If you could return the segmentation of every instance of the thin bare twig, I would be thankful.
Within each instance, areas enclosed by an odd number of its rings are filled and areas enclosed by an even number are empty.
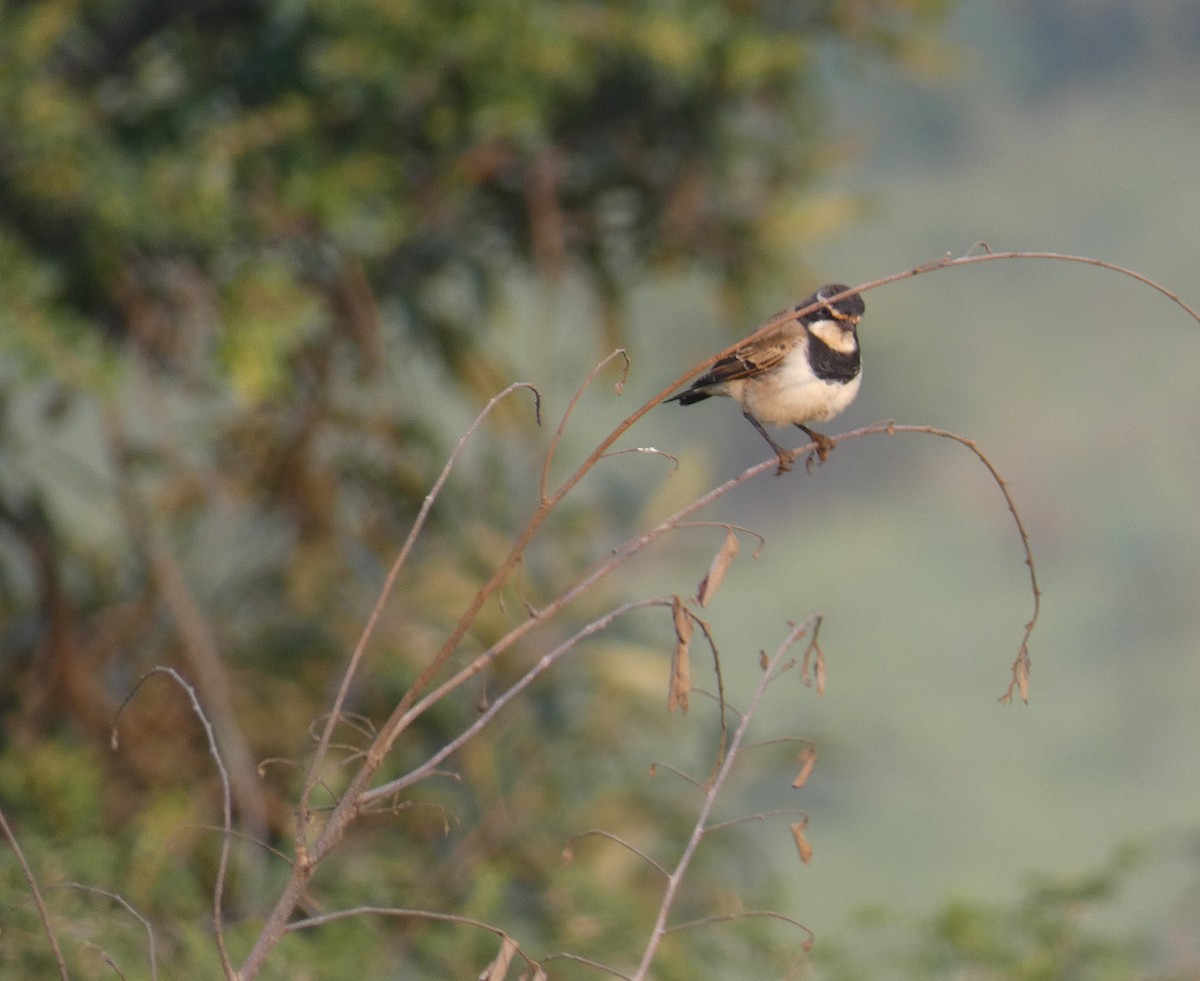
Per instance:
[[[545,455],[539,478],[539,501],[544,505],[548,502],[547,489],[550,467],[568,422],[583,395],[601,371],[612,361],[619,357],[625,361],[621,378],[617,384],[618,393],[622,390],[630,367],[630,359],[625,349],[618,348],[602,359],[595,365],[573,395],[551,439]]]
[[[723,528],[729,531],[736,531],[753,537],[758,543],[755,549],[751,554],[752,559],[760,559],[766,544],[766,536],[748,527],[734,523],[719,521],[699,521],[682,521],[675,524],[676,529],[693,528],[707,528],[712,527]]]
[[[295,932],[329,924],[341,920],[365,916],[372,916],[444,922],[472,927],[494,935],[511,945],[513,952],[517,953],[530,968],[537,970],[540,965],[526,954],[512,936],[499,927],[463,915],[425,910],[375,906],[360,906],[288,922],[284,932]]]
[[[479,733],[518,694],[582,641],[606,628],[619,618],[633,611],[650,607],[670,605],[671,597],[656,597],[627,603],[590,622],[565,641],[547,653],[508,689],[492,701],[486,710],[467,729],[445,745],[421,765],[407,774],[360,794],[360,805],[364,806],[405,789],[427,776],[446,759]],[[449,692],[457,688],[470,677],[482,671],[496,657],[494,647],[479,656],[410,709],[413,719]]]
[[[119,894],[97,887],[75,882],[70,882],[57,885],[52,888],[69,888],[96,894],[110,899],[122,906],[127,912],[140,922],[147,935],[149,964],[152,981],[157,981],[158,976],[157,967],[156,940],[152,924],[135,908]]]
[[[622,455],[633,454],[639,454],[659,456],[663,457],[671,461],[671,468],[669,472],[673,474],[679,469],[679,460],[675,455],[658,449],[653,447],[632,447],[624,449],[613,451],[607,453],[603,455],[602,459],[607,459]]]
[[[793,817],[798,815],[807,818],[807,812],[796,808],[779,808],[742,816],[708,826],[705,833],[711,833],[748,823],[761,822],[773,817]],[[750,749],[752,746],[746,745],[743,749]]]
[[[36,880],[12,829],[0,808],[0,828],[18,860],[32,896],[58,968],[61,981],[69,981],[69,976],[60,946]]]
[[[674,925],[666,929],[665,933],[674,933],[698,928],[715,924],[756,917],[764,917],[788,923],[806,932],[808,936],[802,947],[807,951],[811,948],[815,936],[810,928],[794,918],[769,910],[748,910],[725,914],[717,914]]]
[[[110,741],[113,750],[118,749],[118,727],[121,715],[145,682],[154,675],[163,674],[170,678],[183,689],[190,701],[191,705],[205,732],[210,755],[219,774],[222,786],[223,831],[217,871],[213,893],[213,925],[218,950],[227,981],[238,981],[238,976],[229,957],[224,935],[223,912],[223,896],[232,839],[232,794],[229,775],[221,756],[213,728],[201,704],[195,689],[173,668],[157,665],[145,673],[137,680],[116,710],[111,728]]]
[[[625,981],[631,981],[631,976],[625,974],[608,965],[583,956],[567,952],[560,952],[542,958],[541,963],[545,964],[555,960],[564,960],[590,967]]]
[[[1016,690],[1024,702],[1028,703],[1028,682],[1030,666],[1029,641],[1040,615],[1041,594],[1028,533],[1005,480],[991,461],[974,441],[951,432],[927,426],[895,425],[888,423],[887,432],[912,432],[929,434],[954,441],[970,450],[989,472],[1000,491],[1011,514],[1023,547],[1028,568],[1033,601],[1032,615],[1026,625],[1017,656],[1012,665],[1012,678],[1006,692],[998,699],[1003,703],[1009,702]]]
[[[93,942],[84,940],[82,948],[95,950],[100,958],[117,976],[120,981],[127,981],[126,976],[120,969],[113,957],[104,949]]]
[[[568,839],[568,850],[573,854],[573,845],[576,840],[588,837],[600,837],[610,840],[624,848],[642,860],[658,872],[665,878],[669,878],[669,872],[659,863],[647,854],[616,834],[600,829],[592,829],[571,835]]]
[[[687,773],[671,764],[662,762],[655,762],[651,764],[651,774],[655,775],[660,768],[690,784],[697,789],[704,792],[707,788],[705,783],[691,776]]]
[[[1013,520],[1023,549],[1025,562],[1028,568],[1033,607],[1031,616],[1025,627],[1017,655],[1012,664],[1012,677],[1007,690],[1000,698],[1000,702],[1009,702],[1016,691],[1027,702],[1030,665],[1029,642],[1040,615],[1041,592],[1028,533],[1006,481],[992,462],[973,440],[935,426],[898,424],[889,421],[869,425],[839,434],[833,440],[838,443],[880,434],[913,433],[935,436],[956,442],[970,450],[985,467],[1000,491]],[[705,504],[748,478],[769,470],[778,463],[773,455],[700,498]],[[817,447],[810,442],[795,448],[798,456]],[[653,531],[660,534],[661,525]],[[696,501],[686,509],[690,511]]]
[[[206,718],[210,719],[227,762],[231,791],[236,801],[239,820],[252,837],[266,837],[267,805],[252,753],[233,709],[233,685],[219,649],[216,633],[194,593],[164,531],[154,519],[136,483],[132,465],[134,454],[122,415],[114,404],[105,404],[102,416],[117,479],[116,492],[127,528],[140,550],[157,590],[172,617],[182,643],[181,651],[207,706]]]
[[[728,751],[718,771],[711,781],[700,809],[689,840],[668,879],[655,924],[639,965],[632,977],[636,981],[644,979],[667,931],[666,922],[674,905],[676,897],[701,841],[708,830],[708,818],[737,758],[750,723],[761,700],[769,686],[777,675],[777,667],[793,644],[814,627],[817,617],[811,616],[798,625],[793,625],[769,661],[744,710],[743,715],[731,738]]]
[[[723,758],[728,737],[728,705],[726,698],[719,652],[709,624],[702,619],[689,611],[694,621],[701,629],[709,645],[712,654],[717,691],[715,698],[718,706],[721,731],[714,767],[718,765]]]
[[[296,839],[298,857],[302,862],[307,860],[307,825],[309,818],[311,796],[319,781],[320,767],[337,726],[343,719],[342,711],[370,640],[397,578],[425,524],[429,514],[466,444],[497,404],[517,390],[527,389],[534,394],[535,410],[540,422],[540,392],[531,383],[513,383],[490,399],[456,443],[441,472],[426,496],[406,539],[393,562],[343,675],[307,773],[297,810],[298,825]]]

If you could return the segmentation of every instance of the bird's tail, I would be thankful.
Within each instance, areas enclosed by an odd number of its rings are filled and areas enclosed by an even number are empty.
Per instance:
[[[663,400],[664,404],[668,402],[677,401],[684,406],[696,403],[707,399],[711,397],[710,393],[692,388],[690,388],[671,396]]]

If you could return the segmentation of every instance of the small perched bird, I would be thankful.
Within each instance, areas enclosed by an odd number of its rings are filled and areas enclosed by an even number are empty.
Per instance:
[[[762,424],[796,425],[816,443],[818,456],[823,462],[834,443],[830,438],[807,427],[806,422],[829,420],[845,409],[857,395],[861,379],[861,362],[857,327],[866,305],[856,292],[830,302],[825,301],[849,290],[847,286],[829,283],[791,309],[793,313],[815,304],[821,304],[808,312],[782,319],[763,335],[743,343],[733,353],[721,359],[683,391],[667,398],[686,406],[714,396],[727,396],[740,403],[745,417],[775,451],[779,462],[777,475],[789,470],[796,454],[775,443]]]

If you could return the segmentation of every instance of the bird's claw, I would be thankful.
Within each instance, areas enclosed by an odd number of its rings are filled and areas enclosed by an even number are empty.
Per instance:
[[[812,441],[815,447],[814,452],[819,463],[824,463],[828,457],[829,453],[836,447],[836,440],[824,434],[817,432],[802,425],[797,425]],[[810,454],[806,464],[807,471],[811,473],[813,462],[813,454]]]
[[[836,444],[835,440],[821,433],[813,433],[812,437],[816,447],[815,451],[821,463],[825,462],[830,452],[835,448]]]

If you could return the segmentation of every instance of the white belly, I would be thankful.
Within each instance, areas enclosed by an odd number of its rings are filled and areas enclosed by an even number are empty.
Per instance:
[[[777,376],[773,378],[747,380],[739,398],[735,396],[749,412],[762,422],[781,426],[814,421],[826,421],[841,413],[855,398],[860,387],[861,374],[845,384],[837,384],[824,381],[806,371],[792,378]]]

